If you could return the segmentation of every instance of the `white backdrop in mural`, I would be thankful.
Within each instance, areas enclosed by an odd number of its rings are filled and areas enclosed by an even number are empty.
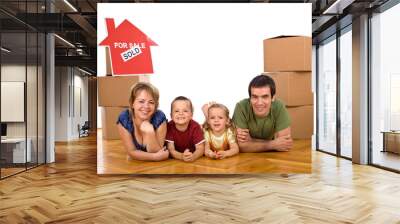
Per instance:
[[[236,102],[248,96],[247,87],[250,80],[255,76],[263,72],[263,39],[281,35],[296,35],[311,36],[311,4],[268,4],[264,3],[210,4],[158,4],[154,3],[134,4],[130,3],[122,4],[103,3],[98,5],[97,28],[97,44],[107,36],[105,18],[114,18],[116,27],[126,18],[159,45],[151,48],[154,73],[150,75],[150,81],[160,89],[160,109],[164,111],[169,119],[170,107],[170,102],[177,96],[181,95],[189,97],[193,102],[195,108],[194,119],[201,123],[204,119],[200,107],[206,102],[213,100],[223,103],[230,109],[232,114]],[[104,47],[98,47],[97,56],[97,68],[99,76],[104,76],[106,72]]]

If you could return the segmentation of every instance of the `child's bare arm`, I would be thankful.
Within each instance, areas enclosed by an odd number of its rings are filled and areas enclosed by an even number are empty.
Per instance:
[[[204,141],[201,143],[197,143],[199,144],[195,145],[195,151],[193,153],[193,161],[198,159],[199,158],[204,155],[205,146],[203,145],[205,145]]]
[[[207,157],[211,158],[215,158],[215,152],[214,152],[210,149],[210,145],[208,141],[206,141],[205,144],[205,148],[204,155]]]
[[[169,151],[173,158],[181,160],[183,159],[183,157],[182,153],[179,152],[175,150],[174,143],[175,142],[167,142],[167,147]]]
[[[202,111],[204,115],[206,120],[208,119],[208,110],[210,106],[216,103],[215,101],[211,101],[207,103],[202,106]]]
[[[204,115],[206,122],[208,118],[208,113],[209,103],[207,103],[202,106],[202,111]]]
[[[225,151],[226,153],[226,157],[230,157],[235,155],[239,153],[239,147],[237,143],[236,142],[234,143],[229,143],[230,149]]]

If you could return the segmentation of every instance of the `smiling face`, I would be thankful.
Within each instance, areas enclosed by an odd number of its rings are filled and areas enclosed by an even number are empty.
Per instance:
[[[255,87],[251,88],[251,93],[250,100],[252,108],[256,116],[261,117],[267,116],[270,110],[272,101],[271,91],[269,86],[264,86],[266,87],[261,87],[257,88]]]
[[[208,112],[208,120],[207,122],[213,132],[219,134],[224,132],[227,125],[229,121],[228,122],[228,117],[226,116],[226,112],[224,109],[216,107],[212,108],[210,108]]]
[[[149,92],[145,90],[140,90],[142,91],[139,91],[134,101],[132,106],[134,114],[134,117],[143,121],[148,120],[150,120],[155,111],[156,105],[155,101],[153,97]]]
[[[190,102],[186,100],[177,100],[173,103],[172,107],[171,116],[172,120],[176,123],[174,124],[182,126],[189,124],[190,120],[192,119],[193,115]]]

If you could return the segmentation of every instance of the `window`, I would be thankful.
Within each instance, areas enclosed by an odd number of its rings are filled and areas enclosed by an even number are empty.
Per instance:
[[[340,42],[340,123],[340,155],[348,158],[352,158],[352,34],[351,25],[341,31]]]
[[[7,126],[7,132],[0,145],[0,178],[4,178],[11,175],[18,173],[39,165],[45,163],[45,68],[45,35],[11,16],[0,12],[0,17],[9,22],[0,24],[0,45],[1,49],[0,66],[1,71],[0,79],[1,83],[0,87],[3,98],[15,91],[16,95],[20,95],[21,102],[18,113],[2,103],[0,107],[2,114],[14,115],[18,114],[19,119],[9,119],[1,118],[1,122]],[[32,13],[39,12],[45,1],[25,2],[9,2],[1,2],[0,6],[18,6],[17,8],[13,7],[22,17],[25,12]],[[20,88],[5,88],[11,84]]]
[[[319,45],[318,52],[318,87],[318,112],[318,149],[327,152],[336,154],[336,34]]]
[[[399,4],[379,14],[374,14],[371,20],[371,26],[372,32],[371,41],[371,57],[372,61],[371,65],[372,69],[371,74],[371,97],[370,101],[372,110],[370,115],[372,123],[371,128],[372,151],[371,158],[372,164],[389,168],[391,169],[400,170],[400,155],[399,157],[400,149],[398,152],[391,150],[387,151],[384,147],[384,136],[383,132],[389,132],[393,130],[400,130],[400,103],[399,99],[400,93],[400,64],[398,61],[398,52],[400,52],[400,34],[397,30],[398,24],[400,20],[400,6]],[[395,144],[399,144],[400,141],[395,140]],[[400,144],[394,147],[399,148]]]

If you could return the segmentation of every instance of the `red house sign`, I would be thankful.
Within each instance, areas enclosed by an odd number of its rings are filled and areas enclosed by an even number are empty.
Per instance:
[[[112,68],[113,75],[142,74],[146,74],[153,73],[152,59],[151,55],[150,46],[157,46],[157,44],[148,37],[139,29],[127,20],[125,20],[117,27],[115,27],[114,19],[110,18],[106,18],[106,22],[108,35],[104,40],[100,42],[100,46],[107,46],[110,51]]]

